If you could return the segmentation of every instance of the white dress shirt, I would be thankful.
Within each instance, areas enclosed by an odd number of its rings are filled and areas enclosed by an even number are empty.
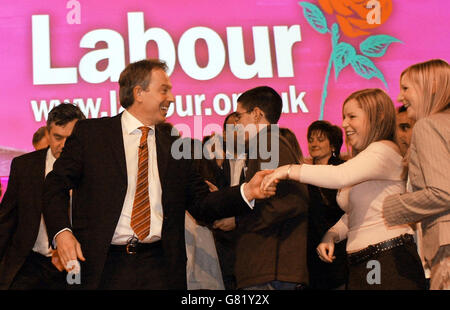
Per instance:
[[[129,239],[136,235],[130,225],[134,199],[136,189],[138,170],[138,150],[142,133],[138,128],[144,125],[125,109],[121,118],[127,173],[128,186],[121,214],[113,236],[112,244],[125,245]],[[157,158],[155,132],[155,126],[149,126],[150,130],[147,139],[149,156],[148,161],[149,166],[148,173],[149,195],[151,215],[150,218],[150,233],[145,239],[139,241],[146,243],[153,242],[161,239],[161,234],[163,218],[162,202],[161,201],[162,193],[157,162]]]
[[[45,256],[50,257],[51,255],[51,249],[49,245],[47,231],[43,216],[41,213],[41,218],[39,230],[37,238],[32,250]],[[48,148],[46,159],[45,176],[53,170],[53,166],[56,159],[53,155],[50,148]]]
[[[233,158],[229,159],[230,169],[230,186],[234,186],[239,185],[241,173],[243,169],[244,171],[244,176],[246,171],[245,163],[246,159],[244,154],[244,158]],[[225,157],[228,158],[228,157],[229,156]]]

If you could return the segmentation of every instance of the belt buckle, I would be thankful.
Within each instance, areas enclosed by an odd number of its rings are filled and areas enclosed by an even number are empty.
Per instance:
[[[131,243],[126,245],[126,253],[130,255],[134,255],[138,252],[136,251],[137,245],[135,244],[131,244]]]
[[[130,255],[135,255],[137,252],[138,239],[134,236],[127,241],[126,249],[126,253]]]

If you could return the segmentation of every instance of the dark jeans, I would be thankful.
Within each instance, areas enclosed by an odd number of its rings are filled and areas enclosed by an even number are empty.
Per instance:
[[[57,270],[55,266],[51,263],[51,259],[33,251],[31,251],[21,268],[15,277],[10,287],[11,290],[61,290],[66,288],[66,272],[61,272]]]
[[[306,286],[302,284],[275,280],[273,281],[262,284],[251,286],[242,289],[245,290],[297,290],[306,289]]]
[[[415,243],[411,242],[391,249],[369,258],[366,260],[355,265],[349,265],[349,277],[347,285],[347,290],[426,290],[426,285],[424,271],[417,250]]]
[[[110,290],[131,290],[135,289],[148,290],[164,290],[169,289],[168,284],[166,266],[161,242],[159,242],[153,248],[138,252],[133,255],[128,254],[124,251],[109,250],[107,257],[99,289]]]

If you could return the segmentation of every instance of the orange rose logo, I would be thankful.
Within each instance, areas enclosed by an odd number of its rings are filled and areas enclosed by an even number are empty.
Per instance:
[[[382,81],[388,89],[387,83],[382,72],[376,66],[370,58],[378,58],[383,56],[392,43],[401,41],[391,36],[382,34],[370,36],[360,43],[359,48],[361,54],[358,53],[354,46],[348,43],[340,41],[341,37],[340,32],[342,31],[347,37],[356,37],[371,34],[367,31],[380,26],[388,19],[392,11],[392,5],[391,0],[319,0],[319,4],[326,13],[335,14],[337,19],[337,23],[333,23],[330,28],[324,13],[318,6],[312,3],[304,1],[298,3],[303,9],[303,15],[312,28],[321,34],[330,34],[331,40],[331,53],[327,68],[321,103],[319,120],[323,119],[324,109],[327,93],[328,84],[330,75],[333,68],[336,80],[343,69],[350,65],[357,74],[366,79],[376,78]]]
[[[371,34],[367,30],[376,28],[385,23],[391,14],[392,10],[392,4],[391,0],[379,0],[375,1],[371,0],[319,0],[318,2],[324,11],[329,14],[335,14],[338,23],[343,33],[350,37],[354,37]]]

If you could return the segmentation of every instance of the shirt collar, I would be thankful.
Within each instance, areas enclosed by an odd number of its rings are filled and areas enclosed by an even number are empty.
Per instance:
[[[49,146],[46,157],[47,162],[50,162],[48,163],[53,164],[56,160],[56,159],[53,155],[51,151],[51,149]]]
[[[237,157],[236,155],[232,153],[227,150],[226,151],[226,156],[225,158],[236,161],[239,160],[245,160],[247,156],[246,155],[248,154],[242,153],[244,154],[239,154]]]
[[[129,135],[136,131],[139,127],[145,126],[136,118],[129,112],[125,109],[122,115],[122,123],[124,132]],[[155,130],[155,126],[153,125],[151,126],[146,126],[148,127],[154,132]]]

